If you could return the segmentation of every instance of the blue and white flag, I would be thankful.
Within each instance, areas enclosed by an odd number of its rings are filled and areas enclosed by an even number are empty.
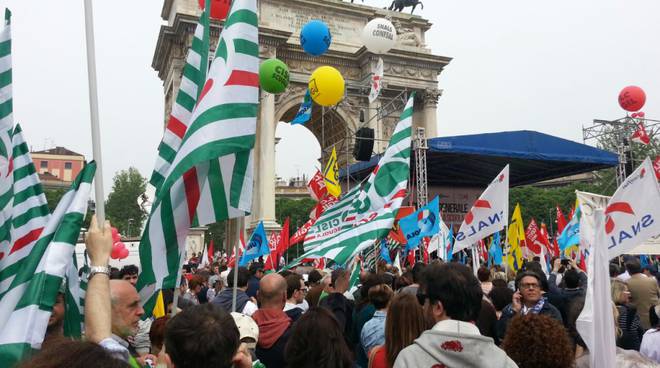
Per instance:
[[[389,248],[388,248],[386,239],[382,239],[381,241],[380,258],[385,261],[388,265],[392,264],[392,260],[391,260]]]
[[[490,245],[489,252],[489,268],[492,264],[501,265],[502,261],[503,254],[501,244],[500,235],[499,231],[493,234],[493,239]]]
[[[573,216],[560,235],[557,240],[560,250],[560,254],[565,255],[566,250],[572,246],[579,245],[580,241],[580,221],[581,213],[580,206],[578,206]]]
[[[291,124],[303,124],[307,122],[311,119],[312,113],[312,102],[311,95],[309,89],[308,89],[304,97],[304,99],[299,109],[299,110],[294,118],[291,122]]]
[[[402,232],[407,240],[406,253],[412,249],[416,249],[421,241],[423,237],[430,237],[436,234],[440,231],[439,199],[436,195],[436,198],[430,202],[425,206],[412,214],[399,220],[399,224]]]
[[[260,222],[254,231],[251,236],[244,252],[241,258],[239,263],[239,267],[244,267],[251,261],[260,257],[267,256],[270,254],[270,250],[267,237],[263,226],[263,222]]]

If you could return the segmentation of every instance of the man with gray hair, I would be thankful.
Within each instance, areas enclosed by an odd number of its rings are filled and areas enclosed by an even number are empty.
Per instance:
[[[139,322],[144,311],[140,304],[140,298],[135,288],[130,282],[122,280],[110,280],[111,312],[111,325],[112,339],[130,351],[131,349],[128,339],[136,335],[139,328]],[[132,350],[131,353],[136,354]]]

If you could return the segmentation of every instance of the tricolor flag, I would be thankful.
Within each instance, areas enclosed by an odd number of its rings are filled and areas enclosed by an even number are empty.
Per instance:
[[[312,227],[305,238],[305,254],[292,263],[295,264],[301,259],[325,257],[333,260],[339,264],[345,265],[362,250],[371,246],[379,239],[384,238],[392,229],[397,213],[406,194],[410,165],[412,120],[414,93],[409,99],[400,117],[400,121],[395,128],[388,147],[377,166],[364,184],[357,186],[347,193],[321,216]]]
[[[509,187],[509,165],[507,165],[495,178],[482,194],[475,202],[463,221],[459,230],[456,234],[456,240],[453,249],[453,254],[457,253],[464,249],[468,248],[479,240],[505,228],[508,217]]]
[[[34,244],[30,252],[22,261],[14,276],[0,296],[0,360],[4,366],[11,366],[24,356],[41,347],[49,319],[59,291],[73,263],[74,251],[86,211],[92,182],[96,168],[95,162],[91,162],[85,166],[75,180],[68,192],[64,195]],[[82,310],[69,310],[66,315],[71,316],[73,311],[78,317],[78,331],[80,327]],[[79,308],[80,304],[76,301],[72,303],[67,303],[67,308]],[[65,299],[72,298],[71,294],[67,291]]]
[[[324,170],[324,180],[327,191],[329,195],[339,198],[341,194],[341,187],[339,181],[339,168],[337,158],[337,154],[335,148],[333,147],[330,157],[328,161]]]
[[[137,286],[146,312],[145,318],[152,312],[158,290],[176,288],[183,257],[187,235],[193,222],[202,225],[230,218],[242,217],[251,210],[253,178],[253,148],[255,143],[259,93],[258,77],[259,57],[258,22],[256,0],[235,0],[223,25],[213,61],[203,88],[199,91],[199,84],[191,84],[199,97],[189,105],[189,123],[173,158],[164,172],[160,171],[162,178],[140,244],[140,261],[143,268]],[[208,12],[204,11],[201,23],[208,22]],[[190,98],[197,95],[191,90]],[[207,0],[206,10],[211,9]]]
[[[384,74],[384,64],[382,58],[379,57],[378,60],[377,65],[371,77],[371,88],[369,96],[369,102],[372,103],[377,99],[382,89],[383,78]]]

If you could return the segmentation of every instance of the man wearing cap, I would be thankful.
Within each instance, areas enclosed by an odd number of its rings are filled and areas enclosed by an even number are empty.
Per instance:
[[[512,302],[503,309],[501,318],[497,323],[497,331],[498,337],[501,342],[504,338],[508,324],[515,315],[540,314],[545,315],[558,321],[563,324],[561,314],[557,308],[550,303],[543,297],[541,284],[542,280],[540,275],[535,272],[527,271],[519,275],[516,279],[516,287],[517,291],[513,294]]]

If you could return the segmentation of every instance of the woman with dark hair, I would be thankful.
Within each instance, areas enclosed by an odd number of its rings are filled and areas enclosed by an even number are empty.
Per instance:
[[[325,308],[311,307],[306,313],[301,316],[293,326],[285,351],[285,358],[288,367],[297,368],[351,368],[353,364],[353,358],[346,343],[340,326],[332,313]]]
[[[41,351],[33,357],[19,365],[18,368],[57,368],[61,367],[74,368],[85,368],[89,367],[104,368],[130,368],[128,364],[112,357],[104,348],[97,344],[90,342],[74,341],[66,339],[61,339],[51,343],[47,348]]]
[[[531,313],[526,315],[514,317],[511,321],[501,347],[507,354],[521,368],[566,368],[573,367],[575,361],[569,336],[561,323],[547,316]]]
[[[619,314],[618,323],[618,327],[621,331],[621,336],[617,336],[616,345],[621,348],[628,350],[640,350],[640,346],[644,333],[639,316],[637,313],[636,308],[630,305],[631,294],[625,282],[614,278],[611,282],[611,290],[612,300],[615,304]]]
[[[392,368],[395,360],[401,350],[407,347],[427,329],[427,325],[422,308],[419,303],[416,297],[408,293],[398,293],[392,299],[388,311],[387,318],[385,324],[385,344],[372,349],[369,359],[369,368]]]

